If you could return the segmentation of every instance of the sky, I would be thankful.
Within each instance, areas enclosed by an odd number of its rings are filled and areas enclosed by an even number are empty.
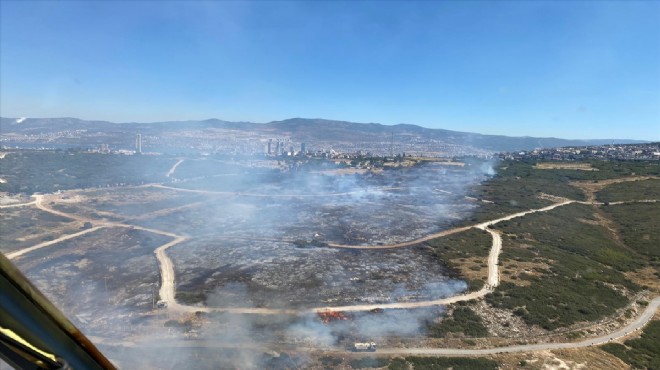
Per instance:
[[[294,117],[319,118],[388,124],[409,123],[425,127],[514,136],[548,136],[575,139],[604,138],[660,140],[660,2],[589,1],[585,2],[496,1],[352,2],[253,2],[15,1],[0,1],[0,115],[4,117],[70,117],[118,122],[146,122],[216,118],[232,121],[266,122]]]

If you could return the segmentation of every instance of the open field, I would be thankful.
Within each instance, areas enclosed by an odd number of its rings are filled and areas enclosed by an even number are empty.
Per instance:
[[[625,201],[647,199],[660,199],[660,179],[647,179],[635,181],[632,185],[630,182],[625,182],[613,183],[597,193],[596,199],[601,202],[608,202]]]
[[[151,311],[153,307],[154,294],[159,282],[158,266],[153,256],[153,250],[168,239],[162,236],[138,230],[127,230],[123,228],[104,228],[76,238],[14,258],[14,262],[56,305],[69,314],[74,321],[84,326],[90,334],[97,333],[105,335],[117,334],[115,326],[118,313],[130,316]]]
[[[0,252],[7,254],[42,242],[46,242],[54,239],[58,236],[65,234],[72,234],[81,231],[82,223],[73,221],[63,217],[55,215],[30,207],[14,207],[1,209],[0,218]]]
[[[536,169],[555,170],[559,169],[560,170],[573,170],[594,171],[598,171],[598,169],[593,167],[590,163],[579,163],[557,162],[541,162],[543,163],[538,163],[533,167]]]
[[[129,156],[117,154],[113,155],[83,152],[51,150],[25,150],[8,153],[2,160],[2,176],[6,183],[0,183],[0,192],[21,193],[31,194],[35,192],[49,193],[59,190],[107,186],[115,186],[119,184],[137,184],[156,181],[164,181],[167,170],[175,161],[169,158],[161,156]]]

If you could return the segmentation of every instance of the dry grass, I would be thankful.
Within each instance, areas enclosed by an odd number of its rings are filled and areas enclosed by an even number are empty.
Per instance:
[[[544,162],[546,163],[539,163],[532,167],[538,169],[550,170],[559,169],[575,170],[592,171],[598,171],[598,169],[593,167],[588,163],[550,163]]]
[[[539,352],[504,354],[493,356],[492,359],[499,362],[501,369],[559,370],[597,369],[626,370],[631,368],[618,358],[595,347],[570,350],[545,351]],[[521,367],[521,363],[526,364]]]
[[[475,280],[486,281],[488,274],[488,266],[483,266],[486,262],[483,258],[479,257],[472,257],[468,258],[464,261],[453,260],[453,265],[455,265],[460,274],[462,278],[469,280]],[[480,268],[477,270],[475,269]]]
[[[626,177],[613,179],[599,180],[598,182],[588,181],[574,181],[569,184],[578,188],[584,192],[587,197],[587,201],[591,202],[595,201],[595,193],[601,190],[607,186],[612,184],[635,181],[642,180],[652,179],[656,179],[658,177],[650,176],[634,176],[630,177]]]
[[[537,277],[541,277],[543,274],[536,269],[548,270],[550,266],[543,262],[522,261],[508,260],[504,263],[501,263],[500,270],[500,278],[502,282],[510,282],[519,286],[528,286],[532,282],[528,280],[520,279],[519,276],[524,273],[525,274]]]
[[[653,267],[649,266],[635,271],[631,271],[624,273],[625,277],[635,283],[641,286],[645,286],[649,290],[656,293],[660,293],[660,279],[657,277],[656,272],[657,270]]]

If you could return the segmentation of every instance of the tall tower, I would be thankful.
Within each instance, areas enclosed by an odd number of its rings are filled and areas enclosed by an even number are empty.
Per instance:
[[[268,142],[268,149],[267,154],[269,155],[271,154],[272,146],[272,139],[269,139]]]
[[[142,139],[141,134],[137,134],[136,139],[136,152],[137,154],[141,154],[142,152]]]

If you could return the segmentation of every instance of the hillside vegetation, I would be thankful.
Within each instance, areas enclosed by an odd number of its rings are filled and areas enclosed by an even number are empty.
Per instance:
[[[660,235],[656,222],[660,214],[660,203],[635,203],[604,206],[574,203],[546,212],[533,214],[498,223],[493,227],[503,233],[503,249],[500,258],[501,285],[486,297],[486,302],[493,307],[507,309],[523,319],[525,323],[549,330],[567,327],[577,323],[603,319],[626,306],[630,298],[647,287],[632,281],[627,276],[645,268],[654,267],[658,276]],[[575,182],[594,184],[600,190],[597,194],[600,200],[627,201],[660,198],[660,180],[627,181],[642,176],[659,176],[659,168],[656,162],[588,162],[595,171],[583,171],[572,169],[537,168],[535,162],[504,161],[500,163],[494,178],[472,190],[473,195],[494,202],[481,205],[468,223],[493,219],[503,215],[545,206],[565,198],[580,201],[588,200],[588,196]],[[611,179],[624,179],[628,182],[610,184]]]

